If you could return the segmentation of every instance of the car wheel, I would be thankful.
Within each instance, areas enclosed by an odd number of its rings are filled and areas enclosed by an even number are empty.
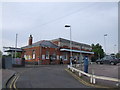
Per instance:
[[[113,62],[109,63],[112,65],[115,65],[115,63]]]
[[[101,64],[99,61],[98,64]]]

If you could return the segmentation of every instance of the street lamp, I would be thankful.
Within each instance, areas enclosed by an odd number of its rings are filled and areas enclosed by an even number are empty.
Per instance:
[[[15,57],[16,59],[16,55],[17,43],[17,38],[18,34],[16,34],[16,38],[15,45]]]
[[[114,53],[115,55],[116,44],[114,46]]]
[[[69,25],[65,25],[65,27],[70,28],[70,64],[72,67],[72,39],[71,30],[71,26]]]
[[[105,38],[107,35],[108,34],[104,34],[104,42],[105,54],[106,52],[106,42]]]

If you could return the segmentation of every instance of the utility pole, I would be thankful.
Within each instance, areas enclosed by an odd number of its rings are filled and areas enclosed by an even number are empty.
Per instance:
[[[64,26],[70,28],[70,66],[72,66],[72,58],[73,60],[72,53],[72,36],[71,25],[66,25]]]
[[[105,54],[107,54],[106,51],[106,41],[105,36],[106,38],[107,34],[104,34],[104,42]]]
[[[15,45],[15,57],[16,59],[16,54],[17,42],[17,38],[18,34],[16,34],[16,38]]]
[[[116,43],[114,46],[114,55],[115,53],[116,47]]]

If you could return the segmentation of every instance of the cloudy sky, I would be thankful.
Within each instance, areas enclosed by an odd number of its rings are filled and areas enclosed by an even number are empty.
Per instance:
[[[15,46],[15,38],[16,32],[18,35],[18,47],[20,47],[24,46],[28,44],[28,38],[31,33],[33,36],[33,42],[35,42],[41,40],[49,40],[58,38],[62,38],[69,39],[69,30],[64,27],[65,24],[69,24],[71,25],[72,33],[72,40],[82,43],[89,44],[95,43],[93,44],[100,43],[103,47],[104,50],[104,34],[105,34],[109,35],[105,38],[106,40],[106,47],[107,45],[106,52],[108,53],[117,52],[118,44],[118,3],[116,2],[13,2],[6,2],[2,3],[2,42],[3,46]]]

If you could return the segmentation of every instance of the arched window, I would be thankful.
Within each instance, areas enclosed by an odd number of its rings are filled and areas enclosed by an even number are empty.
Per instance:
[[[52,56],[53,60],[56,60],[56,52],[54,52]]]
[[[49,59],[49,51],[46,51],[46,59]]]
[[[67,56],[67,52],[64,52],[63,57],[64,60],[67,60],[68,54]]]
[[[32,58],[35,59],[35,50],[33,50],[32,54]]]

